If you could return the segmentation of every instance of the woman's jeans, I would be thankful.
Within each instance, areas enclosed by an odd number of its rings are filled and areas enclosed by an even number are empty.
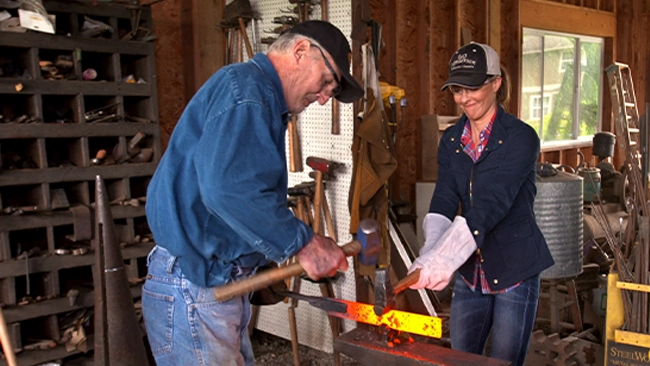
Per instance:
[[[254,356],[247,329],[251,313],[249,300],[247,296],[238,297],[225,302],[217,302],[211,288],[199,287],[188,281],[182,273],[175,257],[161,247],[156,246],[148,256],[148,275],[142,291],[142,302],[145,324],[150,345],[158,366],[183,366],[226,365],[249,366],[254,365]],[[251,274],[238,273],[234,277]]]
[[[459,274],[457,274],[453,294],[450,317],[450,332],[452,349],[478,354],[483,354],[490,331],[492,335],[488,356],[495,358],[511,361],[513,366],[523,365],[525,360],[536,316],[540,286],[540,275],[534,276],[526,280],[519,286],[505,293],[493,295],[483,294],[479,288],[474,292],[470,289]]]

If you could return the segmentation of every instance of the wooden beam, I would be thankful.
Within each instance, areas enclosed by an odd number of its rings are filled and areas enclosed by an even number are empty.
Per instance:
[[[520,7],[520,1],[501,0],[501,18],[509,20],[501,23],[501,51],[500,55],[501,63],[506,66],[509,78],[510,100],[507,106],[508,111],[516,116],[520,115],[519,107],[520,95],[522,31],[520,17],[521,12]]]
[[[404,114],[397,124],[396,153],[397,159],[400,163],[397,169],[397,189],[393,190],[394,199],[415,202],[415,183],[417,176],[419,144],[418,134],[420,117],[429,113],[429,94],[435,92],[428,84],[430,77],[427,71],[430,60],[430,37],[428,32],[421,31],[430,27],[430,19],[428,15],[431,2],[420,2],[409,0],[397,0],[396,15],[396,47],[398,51],[395,65],[397,86],[403,88],[409,104],[404,110]],[[445,63],[448,57],[441,57]]]
[[[409,22],[403,19],[398,20],[397,17],[398,12],[396,11],[398,6],[394,0],[369,0],[372,18],[382,26],[382,36],[384,43],[382,50],[374,50],[379,53],[379,70],[382,80],[394,85],[396,84],[396,60],[400,52],[396,36],[396,22],[402,21]]]
[[[615,13],[602,11],[574,6],[569,6],[561,4],[537,0],[520,0],[519,5],[520,23],[522,27],[528,27],[547,30],[603,37],[614,36],[616,33],[616,17]]]
[[[362,80],[363,71],[361,46],[367,41],[367,30],[366,23],[370,17],[370,8],[368,0],[351,0],[352,16],[352,38],[351,42],[352,56],[352,65],[353,75],[358,80]],[[363,302],[367,302],[371,301],[371,290],[369,285],[367,285],[362,275],[359,274],[356,266],[355,271],[355,293],[357,301]],[[353,103],[353,115],[356,116],[361,112],[361,101]],[[355,135],[358,130],[360,122],[360,118],[354,118],[354,131]],[[353,158],[357,160],[357,153],[354,149],[359,147],[355,145],[353,147]],[[358,166],[353,166],[353,176]]]
[[[647,41],[646,42],[645,49],[645,55],[643,56],[645,60],[641,65],[645,65],[644,70],[638,70],[643,72],[645,77],[645,82],[640,84],[644,91],[645,91],[645,95],[644,99],[638,99],[640,103],[644,103],[643,109],[638,112],[642,115],[646,114],[645,107],[645,103],[650,103],[650,47],[647,46]],[[645,24],[646,26],[642,28],[643,35],[641,36],[646,40],[647,40],[650,36],[650,31],[647,26],[650,21],[650,14],[644,13],[642,20],[642,24]]]
[[[218,25],[223,18],[223,12],[225,5],[225,0],[186,0],[182,2],[182,15],[181,19],[182,37],[186,53],[184,59],[185,81],[185,98],[187,102],[207,79],[217,70],[225,64],[225,37],[223,31]]]
[[[488,26],[487,35],[488,33],[487,41],[490,46],[498,53],[496,54],[501,54],[501,5],[500,1],[489,1],[488,8]]]
[[[453,53],[459,46],[458,40],[460,30],[456,22],[456,5],[454,0],[441,0],[435,2],[435,6],[431,6],[428,17],[430,20],[428,25],[429,29],[430,39],[428,45],[429,68],[428,73],[430,78],[428,88],[431,92],[429,96],[429,108],[426,114],[457,115],[457,108],[450,93],[446,92],[438,92],[448,77],[448,63]]]

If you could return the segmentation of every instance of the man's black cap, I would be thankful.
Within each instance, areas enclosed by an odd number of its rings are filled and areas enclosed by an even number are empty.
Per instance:
[[[299,23],[286,32],[300,34],[311,38],[318,42],[331,56],[339,70],[342,76],[341,81],[341,91],[335,98],[340,101],[346,103],[354,102],[363,96],[363,90],[350,73],[350,66],[351,48],[346,38],[338,28],[328,22],[315,20]]]

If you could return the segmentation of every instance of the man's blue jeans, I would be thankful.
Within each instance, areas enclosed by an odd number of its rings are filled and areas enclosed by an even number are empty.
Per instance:
[[[523,365],[526,357],[529,343],[536,315],[539,296],[540,282],[539,275],[530,278],[514,289],[502,294],[492,295],[484,294],[478,289],[474,292],[470,289],[459,274],[457,274],[453,294],[450,317],[450,332],[452,349],[478,354],[483,354],[488,337],[492,331],[490,350],[490,357],[511,361],[513,366]]]
[[[155,247],[148,257],[148,275],[142,291],[142,302],[144,319],[150,345],[158,366],[188,366],[225,365],[250,366],[254,365],[254,357],[247,328],[251,313],[249,300],[247,296],[238,297],[225,302],[216,302],[212,289],[199,287],[188,281],[182,273],[174,257],[161,247]]]

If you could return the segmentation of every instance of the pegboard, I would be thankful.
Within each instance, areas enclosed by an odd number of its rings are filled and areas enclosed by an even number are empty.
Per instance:
[[[349,231],[350,219],[348,203],[352,170],[353,109],[351,104],[340,103],[339,109],[340,123],[340,135],[331,135],[332,101],[324,105],[313,104],[299,115],[297,125],[300,137],[304,171],[297,173],[289,173],[289,186],[313,179],[309,177],[310,168],[305,164],[305,159],[310,156],[320,157],[341,163],[345,166],[337,172],[334,179],[327,182],[326,196],[336,227],[339,245],[343,245],[353,239]],[[332,337],[330,327],[325,312],[301,301],[296,310],[299,343],[326,352],[332,352]],[[268,45],[258,42],[261,38],[271,36],[268,31],[279,26],[272,22],[274,17],[294,14],[288,13],[293,5],[287,0],[251,0],[251,6],[260,18],[248,24],[247,31],[251,37],[254,52],[267,52]],[[288,317],[288,304],[280,303],[275,305],[261,306],[255,328],[291,340]],[[347,36],[350,43],[352,16],[351,3],[347,0],[328,0],[329,21],[339,28]],[[336,297],[354,301],[356,297],[355,279],[352,260],[349,258],[349,270],[334,283]],[[319,285],[302,280],[301,293],[308,295],[321,296]],[[309,19],[321,19],[321,10],[319,5],[314,5]],[[344,331],[355,329],[356,323],[349,321],[342,321]],[[289,155],[287,144],[287,160]]]

